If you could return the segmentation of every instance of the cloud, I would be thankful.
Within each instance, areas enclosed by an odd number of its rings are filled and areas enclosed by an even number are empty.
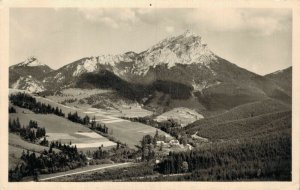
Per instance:
[[[139,9],[99,9],[93,8],[91,9],[79,9],[79,11],[88,21],[106,24],[108,26],[115,28],[128,27],[126,28],[138,27],[143,24],[151,25],[162,28],[168,33],[173,33],[175,29],[194,28],[200,31],[215,32],[248,32],[255,35],[270,35],[278,31],[283,31],[290,27],[292,14],[291,15],[291,10],[287,9],[164,9],[166,8],[154,9],[147,8]]]
[[[113,19],[109,17],[103,17],[98,20],[108,25],[109,26],[111,26],[113,28],[119,28],[119,24]]]
[[[258,35],[270,35],[277,31],[281,31],[286,29],[289,24],[291,24],[291,11],[284,9],[275,10],[269,9],[213,9],[204,9],[206,10],[199,9],[195,9],[189,12],[186,18],[186,22],[189,22],[197,24],[202,27],[204,26],[207,30],[218,31],[233,31],[246,31],[251,32]]]
[[[78,9],[79,13],[83,15],[88,21],[99,23],[103,23],[113,28],[118,28],[122,25],[129,26],[129,24],[132,24],[137,22],[138,21],[138,17],[136,17],[136,12],[131,9],[108,9],[88,8],[84,8],[82,9]]]

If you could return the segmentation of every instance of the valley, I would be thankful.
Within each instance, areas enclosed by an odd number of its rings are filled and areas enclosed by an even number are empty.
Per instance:
[[[35,57],[31,57],[24,61],[9,68],[9,152],[10,164],[9,177],[10,181],[174,181],[240,181],[271,180],[291,181],[292,89],[292,67],[263,76],[249,71],[218,56],[210,50],[199,35],[188,32],[165,39],[140,53],[130,52],[118,55],[102,55],[82,58],[55,70],[42,63]]]

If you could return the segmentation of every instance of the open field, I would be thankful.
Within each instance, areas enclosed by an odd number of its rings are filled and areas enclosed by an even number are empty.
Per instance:
[[[124,106],[120,109],[121,113],[121,115],[119,116],[131,118],[138,117],[142,117],[149,116],[153,114],[154,113],[150,111],[142,108],[138,105],[134,105],[136,106],[124,107]]]
[[[139,146],[141,138],[144,136],[148,134],[152,136],[154,136],[157,129],[141,123],[133,122],[128,122],[130,121],[126,122],[108,123],[106,125],[111,131],[112,129],[112,135],[121,141],[127,143],[128,146],[133,148],[138,144]],[[165,135],[169,138],[171,138],[169,135],[162,131],[158,130],[159,134],[161,135]]]
[[[38,125],[46,129],[46,134],[47,140],[52,141],[60,141],[63,143],[69,144],[70,142],[74,145],[76,145],[78,149],[85,148],[92,148],[99,147],[102,145],[105,147],[114,146],[117,144],[111,141],[106,138],[94,132],[87,127],[70,121],[65,118],[60,117],[53,114],[35,114],[26,109],[20,108],[14,106],[18,112],[10,114],[10,118],[13,119],[19,118],[21,124],[26,125],[32,120],[37,121]]]
[[[62,94],[49,96],[46,98],[55,102],[62,103],[66,106],[73,107],[78,107],[87,109],[93,107],[106,112],[111,112],[118,117],[141,117],[148,116],[153,114],[153,112],[143,109],[137,102],[121,97],[111,90],[99,89],[85,89],[85,90],[77,88],[72,88],[68,89],[65,89],[60,92]]]
[[[109,134],[114,137],[118,140],[122,142],[127,144],[130,148],[135,148],[135,145],[139,145],[142,137],[148,134],[154,135],[157,129],[147,125],[118,118],[120,113],[120,112],[116,110],[103,110],[95,108],[87,107],[72,107],[60,104],[50,99],[37,96],[34,96],[37,100],[43,103],[49,104],[54,107],[59,107],[66,114],[77,111],[79,116],[83,117],[87,114],[92,119],[95,115],[96,122],[104,124],[109,128]],[[50,114],[46,115],[38,114],[23,114],[27,116],[23,119],[28,123],[30,118],[37,121],[39,125],[46,128],[47,133],[66,133],[71,134],[76,137],[76,132],[90,132],[91,130],[81,125],[71,122],[66,119]],[[159,134],[162,134],[170,137],[168,134],[158,129]],[[71,140],[72,144],[77,142],[71,139],[67,139],[67,141]],[[42,124],[45,120],[50,124]],[[60,126],[66,126],[70,126],[68,128],[64,127],[63,128]],[[135,113],[138,110],[133,109]],[[21,117],[20,120],[22,122]]]
[[[10,114],[10,118],[14,119],[18,117],[19,118],[21,123],[25,125],[27,125],[31,119],[38,122],[39,126],[43,127],[46,129],[47,133],[75,133],[80,131],[81,132],[90,132],[92,131],[88,128],[83,126],[83,125],[75,123],[70,121],[65,118],[60,117],[53,114],[37,114],[28,112],[29,110],[21,108],[17,108],[17,106],[13,106],[17,109],[17,113]]]
[[[202,115],[195,111],[187,108],[181,107],[177,108],[175,108],[160,115],[155,118],[155,120],[159,122],[169,120],[167,119],[172,119],[177,122],[181,124],[182,126],[186,126],[188,124],[193,123],[193,122],[204,118]]]

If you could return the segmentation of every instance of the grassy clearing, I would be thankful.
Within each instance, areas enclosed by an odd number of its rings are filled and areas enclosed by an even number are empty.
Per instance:
[[[156,117],[155,120],[159,122],[166,121],[169,119],[172,119],[178,123],[179,123],[184,126],[193,122],[204,118],[202,115],[195,111],[184,107],[179,107],[181,108],[175,108]]]
[[[48,98],[55,101],[56,102],[61,102],[66,100],[71,99],[77,98],[78,100],[81,99],[86,98],[92,95],[106,93],[111,92],[111,90],[95,89],[84,89],[72,88],[68,88],[70,89],[65,89],[61,91],[61,94],[53,96],[48,96]]]
[[[153,112],[147,110],[142,108],[139,106],[135,105],[135,106],[126,107],[122,107],[119,109],[121,112],[120,116],[125,117],[133,118],[136,117],[142,117],[149,116],[153,114]]]
[[[65,118],[59,117],[55,115],[51,114],[37,114],[33,113],[28,110],[14,106],[17,110],[17,113],[10,114],[10,118],[13,119],[19,118],[20,122],[24,125],[28,124],[30,120],[37,121],[38,125],[46,129],[46,134],[47,140],[52,141],[59,141],[69,144],[70,142],[75,145],[79,148],[92,148],[101,146],[103,143],[103,146],[114,146],[117,144],[110,141],[106,138],[94,132],[87,127],[70,121]]]
[[[57,115],[51,114],[43,114],[25,113],[27,114],[19,113],[13,113],[15,114],[10,114],[10,118],[14,119],[15,118],[19,118],[21,123],[24,124],[28,124],[30,120],[38,121],[38,125],[45,128],[47,132],[52,133],[66,133],[70,134],[71,133],[75,133],[80,131],[85,132],[90,132],[92,131],[88,128],[76,123],[70,121],[64,118],[56,116]]]
[[[143,137],[144,136],[148,134],[152,136],[154,136],[157,129],[141,123],[133,122],[120,122],[116,123],[106,124],[107,127],[111,130],[112,130],[112,136],[113,136],[118,139],[122,142],[126,142],[125,143],[134,149],[135,145],[139,145]],[[169,138],[170,136],[164,132],[160,130],[158,130],[159,134],[162,135],[167,135]]]

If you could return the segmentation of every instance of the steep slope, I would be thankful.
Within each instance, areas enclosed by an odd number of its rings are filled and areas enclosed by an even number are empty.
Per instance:
[[[22,77],[22,76],[14,83],[10,86],[13,89],[26,90],[26,91],[34,93],[41,92],[45,91],[46,89],[43,85],[42,83],[30,76],[28,77]]]
[[[45,89],[42,83],[44,77],[53,70],[48,66],[44,64],[40,63],[40,62],[37,58],[33,57],[29,57],[28,59],[23,62],[20,63],[9,67],[9,86],[12,88],[20,89],[24,90],[28,90],[31,92],[43,91]]]
[[[242,120],[249,119],[263,115],[271,113],[283,112],[290,111],[291,109],[290,105],[274,99],[265,99],[265,100],[249,103],[239,106],[236,107],[224,113],[214,116],[202,119],[195,122],[189,125],[185,128],[186,132],[192,134],[196,132],[201,129],[213,129],[216,125],[221,130],[220,132],[224,130],[219,127],[228,123],[237,121]]]
[[[258,116],[242,119],[225,122],[216,124],[209,126],[202,126],[197,128],[197,135],[206,138],[210,140],[222,140],[239,139],[255,137],[261,136],[265,135],[272,136],[272,134],[280,133],[283,131],[290,132],[291,128],[291,112],[287,111],[286,112],[282,112],[263,114]]]
[[[175,99],[185,99],[191,96],[192,87],[183,84],[170,81],[165,81],[157,80],[150,84],[137,84],[128,82],[122,79],[111,72],[106,70],[103,70],[96,73],[89,73],[83,74],[76,80],[75,87],[84,88],[96,88],[111,89],[115,90],[125,97],[139,101],[146,97],[152,96],[155,91],[162,92],[169,95]]]
[[[290,67],[283,70],[281,70],[265,75],[266,78],[270,79],[275,83],[281,87],[281,88],[285,90],[285,92],[289,94],[290,96],[292,93],[292,67]]]

